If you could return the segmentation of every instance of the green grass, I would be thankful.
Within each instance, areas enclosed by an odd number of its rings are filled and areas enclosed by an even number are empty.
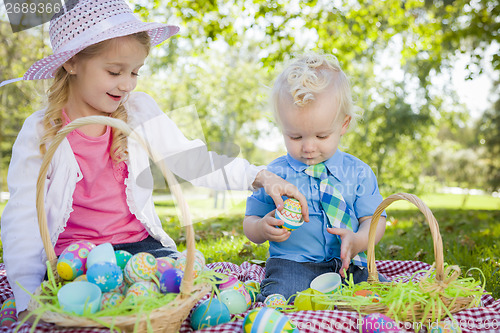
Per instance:
[[[469,196],[464,207],[462,195],[431,194],[421,196],[422,200],[431,208],[438,222],[443,240],[444,258],[447,263],[460,266],[464,275],[469,268],[474,267],[481,269],[487,279],[486,288],[496,298],[500,298],[500,247],[495,243],[500,236],[500,199],[487,196]],[[208,262],[227,261],[239,264],[245,261],[261,262],[267,260],[268,243],[258,245],[249,242],[243,234],[242,224],[245,201],[237,202],[223,212],[213,208],[213,199],[208,200],[196,200],[189,203],[194,217],[197,246],[205,255]],[[377,259],[404,260],[418,260],[432,264],[434,257],[432,240],[429,229],[422,214],[409,203],[399,201],[392,204],[388,210],[388,222],[385,235],[381,242],[377,245],[375,255]],[[157,202],[157,210],[164,227],[178,245],[180,250],[185,249],[185,239],[178,220],[173,202]],[[3,209],[4,204],[0,204],[0,214]]]
[[[464,275],[469,268],[474,267],[481,269],[486,278],[486,289],[496,298],[500,298],[500,248],[495,241],[500,238],[500,210],[471,210],[441,209],[433,208],[433,212],[439,224],[443,242],[444,259],[447,263],[460,266]],[[205,255],[208,262],[227,261],[239,264],[245,261],[254,261],[258,263],[267,259],[267,243],[259,245],[249,242],[244,236],[242,226],[243,214],[233,214],[210,219],[194,225],[197,239],[197,246]],[[388,208],[388,222],[385,235],[381,242],[376,246],[375,258],[383,260],[417,260],[432,264],[434,261],[433,244],[429,229],[422,214],[415,209],[392,209]],[[180,228],[177,218],[163,216],[165,229],[169,231],[181,250],[185,247],[185,240]]]

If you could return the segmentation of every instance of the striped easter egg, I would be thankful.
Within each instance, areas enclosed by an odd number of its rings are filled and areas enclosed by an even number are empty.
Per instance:
[[[262,333],[260,332],[272,333],[289,332],[298,333],[299,331],[293,323],[289,319],[288,317],[278,311],[271,308],[258,308],[249,312],[246,316],[243,322],[243,329],[245,333]]]

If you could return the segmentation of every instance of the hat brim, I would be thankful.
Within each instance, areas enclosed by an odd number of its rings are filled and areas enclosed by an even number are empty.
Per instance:
[[[139,21],[135,22],[127,22],[121,25],[115,26],[101,33],[77,48],[70,50],[53,54],[35,62],[23,76],[23,80],[36,80],[53,78],[57,69],[79,52],[87,47],[109,39],[125,36],[140,32],[147,31],[151,39],[151,47],[156,46],[177,33],[180,27],[156,23],[146,23]]]

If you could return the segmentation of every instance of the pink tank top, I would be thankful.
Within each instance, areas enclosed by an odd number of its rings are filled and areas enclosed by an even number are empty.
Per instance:
[[[97,245],[108,242],[115,244],[137,242],[147,238],[148,233],[142,224],[130,211],[126,199],[126,186],[124,182],[128,175],[128,169],[125,163],[114,164],[109,153],[112,141],[111,127],[107,126],[105,134],[98,137],[87,136],[77,129],[66,136],[71,146],[83,176],[76,186],[73,196],[73,211],[70,216],[65,229],[59,236],[55,249],[57,256],[74,241],[90,241]],[[63,112],[65,125],[70,122],[68,116]]]

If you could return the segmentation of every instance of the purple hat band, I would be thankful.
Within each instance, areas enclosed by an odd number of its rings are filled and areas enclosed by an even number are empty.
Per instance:
[[[8,80],[0,83],[0,86],[20,80],[35,80],[52,78],[57,69],[79,52],[87,47],[109,39],[125,36],[140,32],[147,31],[151,39],[151,46],[156,46],[178,32],[180,27],[157,23],[145,23],[138,19],[123,0],[79,0],[75,7],[61,15],[56,14],[50,23],[49,34],[54,53],[34,63],[27,71],[22,78]]]

